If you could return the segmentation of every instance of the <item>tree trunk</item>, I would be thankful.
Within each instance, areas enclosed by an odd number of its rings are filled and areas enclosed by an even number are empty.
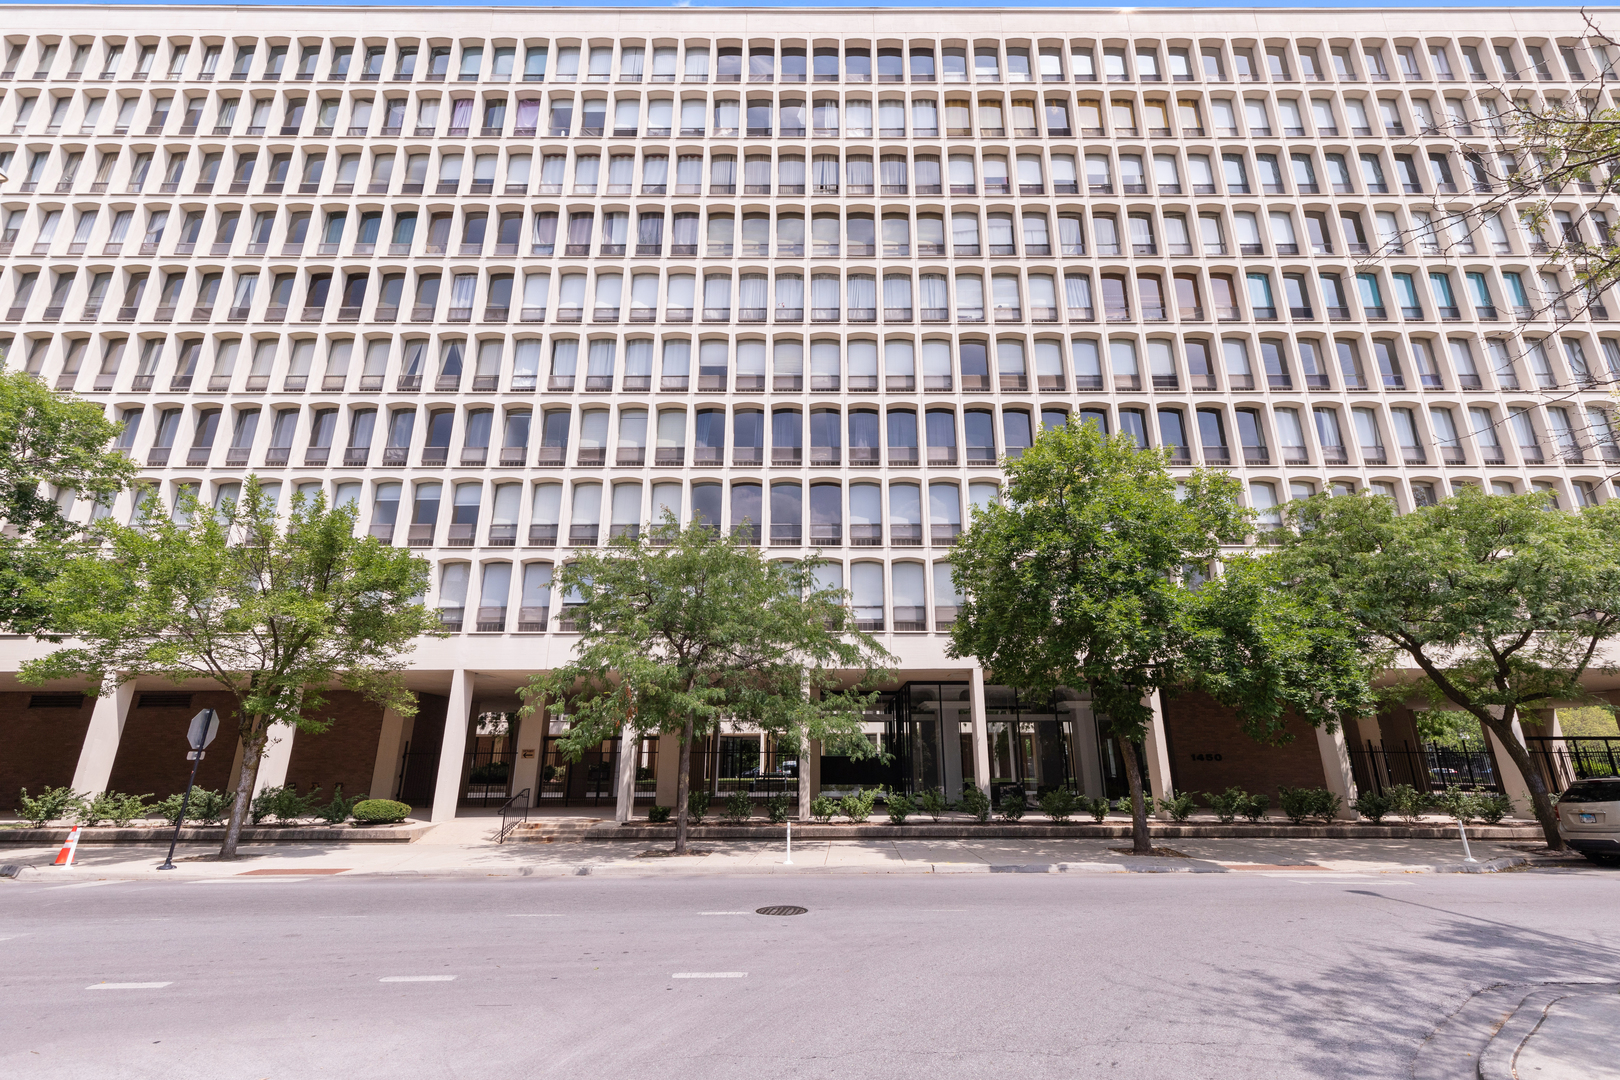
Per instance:
[[[242,828],[249,813],[258,771],[261,763],[267,738],[267,727],[264,722],[264,716],[260,714],[253,717],[250,726],[249,737],[243,740],[243,755],[236,793],[228,826],[218,857],[222,860],[235,858]]]
[[[1140,764],[1137,755],[1139,743],[1133,740],[1127,740],[1124,745],[1123,758],[1129,786],[1132,820],[1133,853],[1139,855],[1152,855],[1152,845],[1148,830]]]
[[[1523,777],[1531,796],[1533,812],[1544,833],[1544,838],[1550,850],[1564,850],[1566,845],[1558,830],[1556,813],[1543,776],[1533,763],[1525,747],[1514,733],[1511,713],[1505,710],[1502,718],[1493,717],[1490,710],[1484,710],[1490,719],[1480,718],[1497,737],[1498,742]]]
[[[679,762],[679,771],[676,796],[676,831],[674,852],[677,856],[687,854],[688,809],[690,786],[691,743],[694,731],[693,721],[690,716],[681,734]]]

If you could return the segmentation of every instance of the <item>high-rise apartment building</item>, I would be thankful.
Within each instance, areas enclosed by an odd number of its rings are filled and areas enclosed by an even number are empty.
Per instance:
[[[1231,468],[1264,520],[1292,496],[1371,489],[1411,508],[1473,483],[1499,492],[1546,488],[1567,508],[1617,496],[1609,391],[1620,371],[1610,296],[1585,294],[1500,193],[1502,120],[1515,106],[1614,96],[1614,52],[1574,10],[1379,11],[733,10],[7,7],[0,67],[0,329],[7,366],[102,403],[143,472],[133,494],[73,514],[129,517],[145,499],[232,499],[250,475],[284,501],[317,491],[358,508],[362,528],[433,563],[432,604],[452,635],[417,648],[410,677],[424,705],[408,720],[342,698],[332,734],[282,739],[262,776],[432,803],[436,816],[529,787],[549,800],[614,799],[617,746],[569,766],[552,746],[567,717],[514,718],[516,687],[570,655],[568,597],[551,595],[554,566],[669,512],[736,528],[783,557],[824,551],[826,579],[849,589],[857,618],[897,655],[900,675],[871,729],[896,755],[891,769],[808,756],[815,786],[1022,784],[1118,793],[1119,747],[1098,739],[1084,695],[1024,695],[943,652],[955,608],[950,548],[974,506],[996,499],[1000,467],[1046,427],[1076,417],[1170,451],[1174,465]],[[45,783],[163,793],[184,783],[184,720],[218,694],[142,684],[103,698],[18,685],[15,665],[44,645],[0,641],[0,794]],[[1147,754],[1155,789],[1345,783],[1344,751],[1417,742],[1407,714],[1262,750],[1209,702],[1167,701]],[[754,734],[730,733],[698,754],[700,782],[764,790],[801,767]],[[1606,241],[1614,218],[1604,176],[1551,197],[1551,228]],[[639,798],[672,801],[674,747],[650,741],[633,753]],[[231,763],[208,759],[203,782],[223,787]]]

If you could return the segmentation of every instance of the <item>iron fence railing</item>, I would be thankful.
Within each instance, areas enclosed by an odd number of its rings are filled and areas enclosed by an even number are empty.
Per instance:
[[[1493,757],[1487,749],[1467,747],[1457,748],[1434,743],[1396,747],[1373,745],[1370,741],[1365,748],[1349,749],[1352,771],[1358,790],[1382,793],[1397,785],[1408,785],[1420,791],[1441,792],[1452,788],[1501,791],[1501,786]]]
[[[1551,791],[1560,792],[1576,780],[1598,777],[1620,776],[1620,737],[1610,736],[1528,736],[1525,741],[1532,760],[1541,771]]]

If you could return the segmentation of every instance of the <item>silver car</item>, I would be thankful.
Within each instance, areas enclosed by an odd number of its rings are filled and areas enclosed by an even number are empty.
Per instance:
[[[1594,862],[1620,861],[1620,777],[1579,780],[1571,785],[1560,795],[1556,808],[1560,834],[1571,848]]]

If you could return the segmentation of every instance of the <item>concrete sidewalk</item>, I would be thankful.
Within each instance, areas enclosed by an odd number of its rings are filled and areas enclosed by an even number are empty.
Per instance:
[[[668,857],[669,842],[634,844],[618,841],[496,844],[496,819],[470,816],[435,825],[410,845],[285,844],[244,847],[240,858],[228,864],[211,861],[214,845],[181,845],[173,871],[157,871],[167,846],[80,847],[73,868],[51,867],[57,848],[14,849],[1,854],[6,876],[20,881],[73,883],[126,879],[205,880],[283,880],[329,875],[518,876],[831,873],[846,874],[1039,872],[1093,872],[1288,873],[1292,874],[1489,872],[1528,864],[1527,845],[1478,840],[1472,844],[1475,864],[1464,864],[1460,844],[1453,839],[1197,838],[1157,841],[1186,857],[1134,857],[1115,852],[1129,841],[1104,838],[1087,839],[819,840],[795,843],[789,866],[782,841],[738,840],[701,841],[692,846],[703,855],[681,858]]]

